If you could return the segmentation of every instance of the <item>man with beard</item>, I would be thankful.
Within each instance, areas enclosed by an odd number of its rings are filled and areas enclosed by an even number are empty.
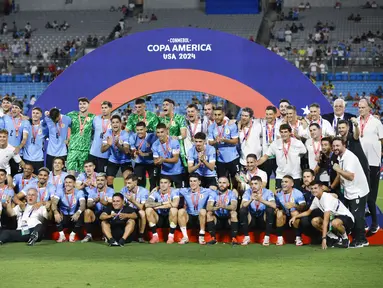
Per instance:
[[[315,103],[314,103],[310,105],[309,110],[310,108],[310,113],[309,115],[310,119],[309,124],[313,123],[317,123],[321,128],[323,137],[334,136],[335,136],[335,132],[331,124],[327,120],[322,118],[320,112],[320,108],[319,104]],[[309,135],[309,133],[306,134]]]
[[[206,244],[212,245],[217,244],[216,235],[216,230],[227,229],[229,224],[230,226],[232,243],[233,245],[238,244],[236,237],[238,232],[238,219],[237,215],[238,193],[235,189],[229,191],[230,184],[228,178],[225,176],[218,178],[218,193],[211,194],[208,202],[206,210],[208,211],[207,216],[206,224],[207,230],[210,234],[213,239]]]
[[[128,118],[127,124],[125,129],[128,131],[136,132],[137,123],[142,122],[144,122],[146,126],[148,134],[149,133],[155,133],[156,128],[159,123],[159,119],[155,113],[146,110],[146,104],[145,100],[140,98],[135,100],[135,113],[132,113]]]
[[[278,118],[281,122],[285,122],[286,123],[288,119],[287,118],[287,107],[290,105],[290,101],[286,99],[281,99],[279,102],[279,108],[280,116]]]
[[[203,132],[203,125],[199,112],[197,105],[193,104],[189,104],[186,110],[187,118],[186,122],[187,130],[187,135],[184,141],[184,144],[186,153],[192,148],[194,141],[195,135],[200,132]]]
[[[321,128],[318,123],[313,123],[309,125],[309,130],[311,138],[306,141],[305,144],[308,154],[308,160],[309,168],[311,169],[315,169],[319,160],[321,148],[321,141],[322,135]]]
[[[287,116],[286,118],[288,123],[292,129],[292,136],[300,140],[303,138],[308,138],[308,135],[306,134],[307,130],[307,123],[308,122],[299,120],[298,115],[297,117],[296,107],[291,105],[290,105],[286,108],[287,110]]]
[[[17,193],[21,191],[26,185],[31,184],[38,181],[37,180],[34,176],[33,178],[33,173],[34,171],[32,165],[28,164],[25,164],[23,173],[16,174],[13,178],[13,183],[10,183],[11,189],[12,187],[15,191],[15,193]]]
[[[262,186],[265,187],[267,186],[267,182],[268,178],[266,172],[258,168],[257,163],[257,156],[254,154],[248,154],[246,158],[247,163],[245,172],[241,173],[241,175],[237,175],[237,179],[241,184],[241,192],[242,192],[250,188],[250,183],[252,178],[256,176],[259,176],[262,180]]]

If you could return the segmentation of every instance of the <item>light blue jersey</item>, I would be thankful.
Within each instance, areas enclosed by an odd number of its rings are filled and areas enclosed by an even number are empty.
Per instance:
[[[286,214],[286,215],[290,215],[290,211],[291,212],[296,210],[296,208],[287,209],[285,206],[286,203],[294,203],[297,205],[306,204],[304,196],[301,191],[300,191],[296,189],[294,187],[292,192],[288,194],[286,194],[282,191],[281,191],[276,195],[277,201],[277,206],[282,208]]]
[[[135,193],[135,198],[136,202],[143,204],[145,203],[149,196],[149,194],[148,190],[142,187],[138,186],[137,189],[137,193]],[[128,205],[129,206],[137,210],[138,210],[138,207],[128,201],[128,197],[130,197],[134,193],[130,192],[126,186],[125,187],[124,186],[120,192],[120,193],[124,195],[125,199],[125,201]]]
[[[12,189],[7,186],[2,187],[4,188],[0,188],[0,195],[1,203],[5,204],[8,198],[12,199],[13,198],[15,194],[13,189]]]
[[[225,119],[223,125],[219,126],[215,123],[209,126],[208,131],[208,140],[211,141],[215,140],[218,136],[222,138],[229,139],[233,139],[238,138],[238,130],[236,124],[228,124]],[[228,163],[240,157],[239,156],[236,145],[234,144],[229,144],[221,142],[217,144],[218,156],[217,161],[223,163]]]
[[[214,147],[206,144],[204,152],[204,157],[206,161],[210,163],[216,161],[216,151]],[[213,177],[217,176],[216,172],[214,169],[213,171],[209,169],[203,164],[201,164],[201,166],[194,172],[201,176],[206,177]],[[188,158],[188,163],[192,163],[194,165],[193,166],[198,164],[199,160],[199,152],[197,151],[195,146],[193,144],[193,147],[188,151],[187,160]]]
[[[153,158],[157,158],[161,157],[166,159],[172,158],[176,154],[180,154],[180,144],[178,140],[172,139],[169,138],[166,143],[161,143],[159,139],[154,142],[152,148],[153,154]],[[161,166],[161,174],[166,175],[178,175],[184,173],[184,169],[181,161],[181,157],[179,157],[178,162],[174,164],[175,163],[163,163]]]
[[[115,192],[113,188],[107,187],[106,186],[104,190],[100,192],[97,188],[92,190],[91,191],[88,196],[88,200],[94,200],[98,198],[103,199],[105,199],[105,201],[110,201],[112,198]],[[99,202],[97,202],[95,206],[95,212],[98,213],[103,211],[105,207]]]
[[[199,215],[200,210],[202,209],[206,209],[206,208],[209,198],[214,196],[217,192],[213,190],[205,188],[200,188],[200,191],[196,192],[192,192],[190,188],[180,188],[179,191],[180,196],[183,196],[185,201],[187,213],[190,215],[194,215],[195,216]]]
[[[266,205],[258,201],[253,200],[251,203],[248,207],[249,207],[249,212],[257,217],[262,216],[267,207]],[[273,192],[263,187],[262,192],[262,199],[267,200],[265,201],[275,202],[275,198]],[[252,198],[252,191],[251,189],[247,189],[243,195],[242,200],[244,202],[250,201]]]
[[[39,162],[44,161],[44,153],[43,148],[44,150],[45,141],[48,135],[48,129],[46,126],[44,127],[40,124],[38,125],[29,125],[27,142],[26,143],[23,149],[23,158],[26,160],[35,162]],[[37,171],[34,172],[37,173]]]
[[[114,136],[112,130],[108,130],[105,134],[103,140],[103,144],[107,144],[107,139],[110,137],[113,141],[112,146],[108,149],[110,153],[109,156],[108,161],[109,161],[115,164],[123,164],[131,162],[131,160],[130,155],[125,154],[125,152],[121,150],[114,144],[116,138],[117,139],[118,137],[119,144],[122,145],[129,145],[129,137],[130,137],[129,133],[124,130],[120,132],[119,136]]]
[[[65,115],[60,115],[60,119],[58,123],[54,123],[49,117],[45,117],[44,122],[45,120],[48,130],[48,135],[49,139],[47,147],[47,154],[55,157],[62,156],[67,156],[67,146],[65,142],[68,136],[68,130],[71,124],[71,118]]]
[[[12,118],[14,117],[8,115],[4,115],[3,120],[4,118],[4,127],[8,132],[8,143],[13,146],[16,147],[20,145],[22,141],[23,135],[24,132],[29,133],[29,129],[30,123],[26,120],[22,120],[22,118]]]
[[[38,192],[38,197],[37,202],[41,202],[48,201],[55,195],[56,191],[55,187],[51,184],[49,184],[47,183],[46,187],[39,187],[37,182],[30,184],[25,186],[23,190],[21,192],[25,195],[27,195],[28,190],[31,188],[36,189]],[[61,189],[60,191],[59,195],[61,193]]]
[[[85,202],[85,198],[82,190],[75,190],[74,193],[68,194],[65,193],[64,190],[62,190],[58,192],[52,197],[59,199],[59,211],[64,215],[73,215],[78,211],[80,203],[80,200],[84,200]]]
[[[220,206],[220,205],[224,206],[228,206],[232,204],[232,201],[237,201],[238,197],[237,197],[236,193],[231,190],[228,190],[224,193],[215,193],[211,193],[210,197],[208,201],[214,201],[214,206]],[[216,216],[221,217],[230,217],[230,211],[226,209],[220,209],[215,211]]]
[[[178,189],[172,188],[170,189],[172,190],[165,194],[162,193],[158,190],[152,193],[149,197],[150,198],[156,202],[160,203],[167,202],[172,202],[174,199],[179,198],[179,193]],[[159,209],[155,211],[158,212],[156,213],[163,215],[168,215],[170,210],[171,209]]]
[[[131,150],[135,151],[136,150],[140,150],[144,153],[151,153],[152,151],[152,146],[153,144],[157,139],[156,135],[152,133],[147,133],[145,138],[143,139],[139,138],[137,134],[138,133],[133,133],[131,138],[130,136],[130,144]],[[152,155],[143,157],[138,155],[135,159],[134,158],[135,163],[146,164],[153,164],[153,155],[151,154]]]
[[[39,179],[32,177],[29,179],[25,179],[23,173],[18,173],[20,174],[16,174],[13,178],[13,185],[18,192],[22,191],[25,186],[29,184],[37,183]]]
[[[90,177],[92,184],[88,186],[87,186],[83,189],[85,193],[83,194],[86,196],[90,195],[92,192],[97,190],[96,183],[97,173],[95,172],[92,173],[94,174]],[[85,172],[79,174],[76,180],[76,182],[81,182],[81,183],[85,182],[88,178]]]
[[[104,136],[108,130],[109,129],[111,129],[110,123],[110,119],[103,119],[102,116],[96,116],[93,120],[93,126],[94,134],[92,143],[90,151],[90,154],[96,157],[104,159],[108,159],[110,154],[110,150],[107,151],[103,153],[102,154],[101,149],[102,145]]]
[[[65,177],[69,174],[66,172],[62,171],[60,175],[53,176],[53,172],[50,172],[48,179],[48,183],[53,185],[54,186],[56,191],[63,190],[64,188],[64,183]]]

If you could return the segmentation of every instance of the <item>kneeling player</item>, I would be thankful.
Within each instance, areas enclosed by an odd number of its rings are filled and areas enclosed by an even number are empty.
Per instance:
[[[354,218],[352,214],[344,205],[341,201],[330,194],[323,191],[323,183],[319,181],[313,181],[310,185],[312,194],[315,196],[313,202],[308,210],[291,218],[289,222],[291,226],[299,219],[310,215],[314,210],[319,208],[324,214],[323,218],[321,217],[316,217],[312,219],[312,225],[322,233],[322,249],[327,249],[327,246],[334,246],[344,248],[348,248],[349,244],[348,234],[350,233],[354,225]],[[339,241],[333,241],[334,237],[330,234],[335,234]],[[330,225],[330,231],[327,230]]]
[[[187,233],[187,223],[190,228],[195,227],[200,227],[199,238],[199,244],[203,245],[206,244],[204,237],[205,236],[206,216],[206,208],[208,200],[211,194],[216,192],[213,190],[205,188],[201,188],[201,183],[199,174],[191,174],[189,177],[190,188],[183,188],[179,189],[180,196],[183,196],[186,206],[186,210],[185,208],[178,210],[178,221],[183,237],[179,243],[180,244],[185,244],[189,242],[189,239]]]
[[[284,226],[286,225],[287,217],[293,217],[299,214],[300,211],[304,211],[306,204],[305,199],[301,191],[293,188],[294,184],[294,180],[291,176],[287,175],[283,177],[281,185],[282,185],[282,190],[277,195],[277,199],[278,207],[276,210],[276,216],[277,236],[278,236],[276,245],[280,246],[284,245],[284,241],[283,236]],[[301,233],[299,220],[295,221],[293,226],[296,232],[296,246],[302,246],[303,244],[301,237]]]
[[[112,202],[112,206],[108,206],[100,216],[102,231],[106,237],[110,246],[124,246],[129,236],[133,233],[135,226],[135,219],[137,219],[137,215],[132,207],[124,204],[124,197],[121,193],[117,193],[113,195]]]
[[[244,246],[250,244],[249,227],[264,230],[265,228],[265,236],[262,245],[265,246],[269,246],[270,242],[270,235],[275,218],[274,211],[276,208],[276,204],[274,195],[269,189],[263,188],[263,179],[259,176],[253,176],[250,181],[250,188],[246,190],[242,198],[240,213],[241,224],[245,238],[241,244]]]
[[[151,244],[158,243],[159,241],[157,231],[157,227],[162,228],[170,225],[170,229],[168,237],[167,244],[171,244],[174,243],[174,234],[177,224],[177,219],[179,200],[179,196],[178,189],[171,188],[171,179],[163,175],[160,180],[160,185],[159,190],[155,190],[149,197],[145,204],[146,210],[145,210],[149,226],[153,234],[152,238],[150,241]]]
[[[82,243],[92,241],[92,230],[94,222],[98,219],[100,215],[108,205],[112,203],[112,199],[114,192],[113,188],[107,187],[107,177],[105,173],[98,173],[96,176],[96,189],[90,189],[87,201],[87,208],[84,213],[84,218],[85,228],[87,232],[85,238],[81,241]]]
[[[237,205],[238,193],[235,189],[233,190],[229,190],[230,184],[228,178],[225,176],[218,178],[218,194],[212,192],[208,201],[207,208],[207,227],[208,231],[212,237],[212,240],[207,243],[211,245],[217,243],[216,238],[216,230],[222,229],[226,227],[226,224],[230,225],[231,231],[232,244],[238,244],[236,237],[238,232],[238,228]]]

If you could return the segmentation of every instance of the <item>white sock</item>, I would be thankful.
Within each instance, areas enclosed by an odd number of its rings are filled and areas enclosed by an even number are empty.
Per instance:
[[[301,236],[295,236],[297,237],[295,238],[300,240],[301,238]]]
[[[59,234],[60,237],[65,237],[65,235],[63,231],[60,231]]]
[[[170,224],[170,228],[175,228],[178,226],[172,222]]]
[[[245,240],[249,240],[250,238],[250,236],[245,236],[244,238]]]
[[[92,234],[91,233],[87,233],[87,236],[92,237]]]
[[[346,232],[342,234],[342,238],[344,239],[348,239],[348,237],[346,233]]]
[[[180,227],[180,229],[182,233],[184,238],[188,238],[187,231],[186,227]]]
[[[77,234],[76,233],[72,231],[70,234],[71,237],[73,237]]]
[[[168,237],[172,237],[173,239],[174,235],[173,233],[169,233],[168,236]]]
[[[205,233],[205,231],[204,230],[200,230],[199,233],[200,234],[204,235]]]
[[[283,238],[283,236],[278,236],[278,240],[282,240]]]
[[[153,233],[153,236],[158,236],[158,234],[157,233]]]
[[[269,236],[266,235],[264,238],[264,240],[269,240]]]
[[[152,227],[156,225],[155,223],[149,222],[149,227]]]

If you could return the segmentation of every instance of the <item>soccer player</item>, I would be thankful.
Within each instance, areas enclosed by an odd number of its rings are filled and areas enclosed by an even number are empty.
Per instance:
[[[148,198],[145,204],[146,209],[145,211],[148,222],[152,233],[152,237],[150,241],[151,245],[159,242],[157,231],[157,227],[162,228],[167,227],[171,227],[168,235],[167,244],[171,244],[174,243],[174,234],[177,224],[178,209],[180,197],[177,189],[171,187],[171,180],[165,176],[161,176],[159,188],[152,192]]]
[[[291,137],[292,128],[287,124],[282,124],[279,129],[280,131],[281,139],[278,139],[272,142],[267,151],[258,162],[258,166],[262,165],[270,156],[276,158],[277,167],[276,174],[276,188],[279,189],[281,188],[281,181],[283,176],[286,175],[291,174],[294,180],[295,187],[300,187],[301,177],[301,157],[305,155],[307,151],[304,145],[301,141]]]
[[[299,218],[310,216],[315,209],[319,209],[324,213],[322,217],[315,217],[312,221],[314,227],[322,233],[322,249],[327,249],[328,245],[328,238],[331,232],[341,238],[341,242],[335,242],[333,246],[345,248],[348,248],[349,244],[348,234],[349,234],[354,225],[354,218],[350,211],[346,208],[342,202],[331,195],[323,191],[322,186],[323,184],[318,180],[311,182],[310,186],[312,193],[315,197],[312,204],[308,210],[291,218],[289,222],[290,226],[294,224]],[[330,225],[330,232],[329,230]]]
[[[257,176],[253,176],[250,181],[250,188],[246,190],[242,198],[240,213],[240,220],[244,235],[245,236],[241,245],[245,246],[250,243],[249,228],[257,228],[263,230],[265,229],[265,236],[262,245],[265,246],[269,246],[270,242],[270,234],[275,220],[275,216],[274,212],[276,208],[276,204],[274,194],[269,190],[263,187],[263,181],[261,177]]]
[[[279,110],[280,114],[279,119],[281,122],[287,123],[287,108],[290,104],[291,105],[289,100],[285,99],[281,99],[279,102]]]
[[[31,184],[37,182],[37,180],[33,175],[34,170],[31,164],[25,164],[23,171],[23,173],[16,174],[13,178],[13,183],[9,186],[14,189],[16,193],[17,193],[23,190],[23,189],[26,185]]]
[[[67,241],[63,229],[67,228],[71,231],[69,239],[69,242],[75,242],[75,238],[76,234],[80,233],[83,221],[83,213],[85,210],[86,204],[83,192],[80,190],[75,189],[76,178],[72,175],[65,176],[64,189],[57,193],[51,198],[52,202],[52,209],[57,229],[59,233],[59,239],[56,241],[59,243]]]
[[[156,128],[159,123],[159,119],[155,113],[146,110],[146,103],[144,99],[136,99],[135,102],[135,113],[133,113],[129,116],[126,127],[125,129],[129,132],[136,132],[137,123],[142,122],[144,122],[147,128],[148,133],[155,133]]]
[[[53,184],[56,190],[57,191],[62,190],[64,187],[64,182],[65,178],[68,174],[67,172],[63,171],[63,170],[65,166],[65,162],[64,158],[60,157],[55,157],[53,160],[53,170],[50,172],[49,177],[48,183]]]
[[[311,139],[306,140],[305,144],[308,154],[308,158],[309,168],[311,169],[315,169],[319,160],[321,149],[321,141],[322,135],[321,128],[318,123],[311,123],[309,126],[310,137]]]
[[[266,188],[268,180],[267,174],[266,172],[258,168],[257,163],[257,156],[254,154],[248,154],[246,158],[247,163],[246,168],[246,173],[242,172],[241,173],[237,178],[241,184],[241,190],[242,192],[250,188],[250,183],[251,179],[255,176],[259,176],[262,180],[262,186]]]
[[[185,151],[188,152],[192,147],[194,142],[194,138],[197,133],[202,132],[203,132],[203,124],[202,120],[200,116],[199,110],[196,104],[189,104],[187,107],[186,111],[187,117],[186,123],[187,129],[187,135],[184,141]]]
[[[143,121],[137,123],[135,127],[136,131],[130,138],[130,148],[132,152],[133,156],[133,161],[135,162],[134,169],[134,173],[138,176],[139,180],[138,185],[144,187],[146,186],[146,173],[148,173],[150,186],[150,191],[156,187],[159,170],[154,164],[152,148],[153,144],[157,139],[156,135],[152,133],[148,133],[146,125]]]
[[[87,208],[84,213],[84,223],[85,229],[87,233],[83,240],[81,240],[82,243],[89,242],[93,240],[92,236],[93,226],[95,221],[99,218],[101,214],[108,206],[108,205],[112,203],[112,198],[114,194],[114,190],[107,186],[107,178],[105,173],[98,173],[96,176],[96,188],[91,190],[88,195],[87,202]]]
[[[46,166],[48,169],[53,170],[53,166],[54,158],[61,157],[65,160],[67,156],[67,150],[68,140],[69,128],[71,124],[71,118],[65,115],[60,114],[60,110],[56,108],[52,108],[49,112],[45,112],[45,116],[44,120],[47,126],[49,134],[48,135],[49,140],[47,145]]]
[[[318,103],[314,103],[310,105],[309,110],[310,108],[310,113],[309,115],[311,120],[308,124],[315,123],[316,123],[321,127],[322,131],[322,136],[325,137],[331,136],[335,136],[335,132],[332,126],[329,121],[326,120],[321,117],[320,107]],[[310,135],[309,133],[306,134]]]
[[[298,215],[300,211],[304,211],[306,204],[305,199],[301,191],[293,188],[294,184],[294,179],[289,175],[285,175],[282,180],[282,191],[276,194],[277,201],[276,218],[277,236],[278,236],[276,245],[280,246],[284,245],[283,233],[285,224],[287,223],[287,219]],[[300,228],[299,221],[295,221],[293,226],[296,232],[296,241],[295,239],[296,246],[302,246],[303,244],[301,237],[301,232]]]
[[[28,137],[25,145],[23,151],[23,156],[24,162],[32,165],[34,171],[39,171],[40,168],[44,167],[44,151],[45,141],[48,135],[48,128],[42,125],[41,122],[42,114],[42,110],[38,107],[33,107],[32,112],[31,125],[29,125]]]
[[[124,246],[130,235],[134,232],[135,224],[135,219],[137,219],[137,215],[133,208],[129,206],[124,206],[124,196],[119,193],[115,193],[112,198],[112,206],[108,206],[100,216],[102,231],[106,237],[108,241],[109,246]]]
[[[97,174],[95,171],[95,165],[92,161],[88,160],[86,160],[84,164],[84,170],[85,172],[79,174],[76,180],[76,189],[78,190],[82,190],[85,192],[84,195],[87,196],[94,190],[96,190],[97,184],[96,182]]]
[[[154,160],[154,164],[161,167],[161,175],[165,175],[169,177],[177,188],[185,187],[184,176],[184,169],[180,157],[180,143],[179,141],[168,136],[168,130],[165,124],[159,123],[156,129],[156,133],[158,140],[155,141],[152,146],[153,156]]]
[[[13,208],[12,207],[11,201],[7,200],[6,210],[8,217],[17,217],[17,230],[2,230],[0,234],[0,245],[9,242],[26,242],[30,246],[34,245],[36,241],[41,241],[43,234],[43,229],[44,219],[48,219],[48,214],[44,205],[39,207],[36,206],[38,198],[37,191],[31,187],[27,192],[27,204],[22,206],[22,207],[18,205]]]
[[[371,188],[367,200],[368,208],[371,214],[372,224],[368,232],[369,235],[375,234],[380,228],[377,221],[376,202],[380,180],[380,171],[382,151],[383,135],[383,125],[380,120],[377,119],[371,115],[371,107],[366,99],[361,99],[359,102],[359,113],[360,115],[357,120],[360,128],[360,141],[364,152],[367,158],[370,167],[370,184]],[[357,219],[355,219],[355,223],[357,223]]]
[[[131,160],[129,154],[130,150],[129,143],[129,135],[127,131],[122,130],[122,125],[120,116],[114,114],[111,118],[111,125],[112,129],[107,131],[104,136],[101,151],[103,153],[109,150],[109,157],[108,161],[106,175],[107,173],[108,185],[109,187],[113,188],[113,182],[120,168],[122,173],[129,167],[131,167]]]
[[[4,206],[7,200],[11,200],[14,196],[14,190],[6,184],[7,180],[7,171],[3,169],[0,168],[0,200],[3,205],[4,209],[6,207]]]
[[[308,135],[306,135],[308,125],[306,121],[300,121],[297,115],[296,108],[295,106],[291,105],[290,104],[287,108],[287,122],[290,126],[292,129],[292,136],[300,140],[303,138],[308,138]]]
[[[231,182],[235,188],[236,182],[235,178],[236,174],[240,172],[239,161],[239,156],[236,145],[238,144],[238,130],[236,125],[228,123],[224,118],[225,114],[223,107],[215,107],[214,113],[215,123],[209,127],[208,136],[208,143],[216,148],[217,154],[217,162],[216,164],[218,177],[227,176],[231,178]]]
[[[246,107],[242,109],[240,121],[238,123],[238,127],[239,139],[241,150],[240,165],[241,163],[242,168],[246,167],[247,163],[247,156],[250,154],[255,154],[259,160],[262,154],[262,124],[260,119],[253,119],[254,113],[251,108]]]
[[[178,221],[183,237],[179,243],[180,244],[187,244],[189,240],[187,233],[187,223],[190,228],[200,227],[199,236],[199,244],[204,245],[206,244],[204,237],[205,235],[206,220],[207,210],[206,212],[207,203],[212,192],[213,193],[217,193],[212,190],[205,188],[201,188],[200,176],[196,173],[192,173],[189,177],[189,182],[190,188],[182,188],[179,190],[180,196],[184,197],[184,200],[186,204],[186,208],[179,209],[178,214]]]
[[[200,176],[201,182],[201,186],[205,188],[217,189],[217,175],[215,170],[216,156],[216,152],[215,148],[207,144],[206,143],[206,135],[202,132],[197,132],[194,137],[194,144],[192,148],[188,152],[188,173],[196,173]]]
[[[225,229],[229,225],[230,225],[232,244],[234,245],[238,244],[236,237],[238,232],[238,219],[237,215],[238,193],[235,189],[231,190],[229,189],[230,185],[228,178],[225,176],[218,178],[218,193],[211,193],[211,194],[208,200],[207,209],[206,207],[207,212],[206,227],[212,238],[207,244],[212,245],[217,244],[216,235],[216,230]]]
[[[22,155],[22,150],[25,145],[27,141],[30,125],[27,120],[23,120],[22,113],[23,109],[23,105],[21,101],[16,100],[12,104],[12,108],[11,115],[3,115],[4,123],[4,128],[9,132],[8,139],[8,143],[14,147],[14,153]],[[17,174],[19,170],[19,164],[12,159],[9,161],[11,169],[11,175]]]
[[[119,192],[125,197],[125,201],[134,209],[135,209],[136,213],[139,217],[139,235],[138,239],[139,243],[145,243],[143,238],[146,225],[146,216],[144,208],[147,200],[149,196],[149,192],[146,188],[138,186],[138,177],[134,174],[129,174],[125,179],[125,187]]]
[[[10,115],[12,106],[12,98],[9,96],[5,96],[2,100],[1,104],[1,108],[2,108],[3,115]]]
[[[83,97],[78,99],[79,107],[79,111],[72,111],[66,115],[71,118],[71,133],[69,142],[67,162],[67,168],[69,174],[73,175],[77,172],[82,172],[83,170],[84,163],[88,158],[89,152],[91,147],[92,139],[92,125],[95,115],[88,112],[89,102],[90,101],[86,98]]]
[[[101,151],[102,143],[105,135],[108,129],[111,129],[111,123],[110,121],[112,109],[112,103],[108,101],[103,101],[101,104],[101,110],[102,114],[94,117],[92,125],[93,127],[93,139],[90,151],[88,160],[92,161],[96,166],[96,172],[106,172],[107,165],[109,156],[109,150],[103,153]]]

